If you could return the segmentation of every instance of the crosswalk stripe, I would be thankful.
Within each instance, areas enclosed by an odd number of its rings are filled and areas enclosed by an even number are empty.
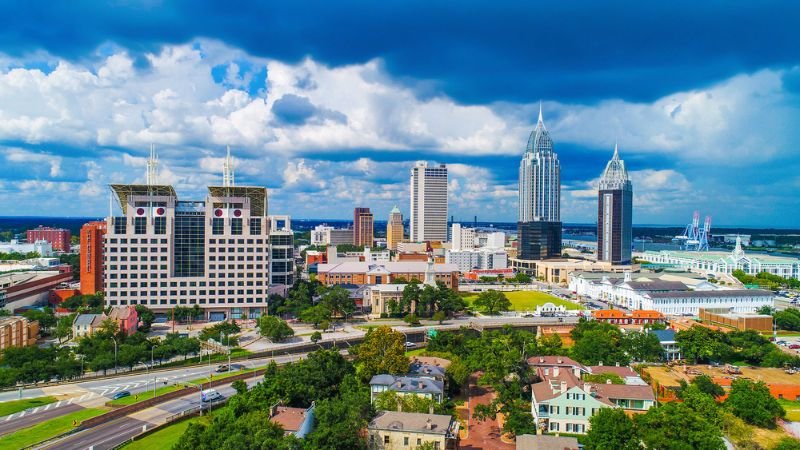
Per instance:
[[[62,400],[60,400],[56,403],[55,407],[59,407],[62,403]]]
[[[37,407],[31,411],[31,414],[33,414],[37,412],[40,408],[41,407]]]
[[[18,417],[23,417],[25,415],[26,411],[22,411],[19,415]]]
[[[45,411],[49,410],[50,407],[54,405],[51,404],[47,404],[49,405],[46,405],[43,411]]]

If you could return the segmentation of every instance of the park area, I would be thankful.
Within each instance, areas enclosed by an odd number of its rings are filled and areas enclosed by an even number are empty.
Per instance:
[[[557,306],[563,306],[569,310],[578,310],[582,307],[577,304],[554,296],[544,292],[536,291],[513,291],[511,292],[503,292],[511,303],[511,310],[519,312],[535,311],[537,307],[549,302]],[[463,296],[467,306],[472,306],[472,304],[479,294],[477,293],[470,293]]]

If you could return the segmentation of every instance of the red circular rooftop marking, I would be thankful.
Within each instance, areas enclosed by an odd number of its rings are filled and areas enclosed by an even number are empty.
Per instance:
[[[215,209],[214,215],[217,217],[221,217],[223,215],[223,211],[221,209],[217,209],[216,211]]]
[[[158,215],[164,215],[165,213],[165,209],[160,207],[156,209],[156,211]]]
[[[238,210],[238,209],[234,211],[234,216],[236,217],[240,217],[242,214],[241,210]]]
[[[137,208],[136,212],[138,216],[144,215],[145,211],[144,212],[144,208]]]

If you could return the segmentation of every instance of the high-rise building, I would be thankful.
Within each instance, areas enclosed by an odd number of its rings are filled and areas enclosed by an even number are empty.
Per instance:
[[[597,228],[598,244],[597,261],[608,261],[614,264],[628,264],[631,260],[632,232],[632,185],[625,167],[624,161],[619,158],[618,148],[615,144],[613,157],[607,164],[599,183]]]
[[[519,222],[543,221],[550,222],[560,222],[560,166],[558,158],[553,148],[553,142],[543,123],[541,105],[536,128],[531,133],[519,168]]]
[[[54,228],[40,226],[32,230],[27,230],[27,242],[32,243],[42,240],[49,242],[52,245],[52,249],[56,251],[69,252],[71,245],[71,233],[68,229]]]
[[[111,185],[122,212],[121,216],[109,217],[105,241],[105,290],[107,306],[146,305],[158,314],[164,314],[177,306],[188,307],[199,306],[208,320],[255,318],[266,312],[270,284],[277,284],[276,289],[293,283],[293,245],[288,217],[267,215],[267,190],[263,186],[233,186],[232,162],[229,155],[226,161],[223,186],[210,186],[203,200],[179,200],[173,186],[157,184],[155,170],[148,165],[148,185]],[[155,161],[154,151],[149,160]]]
[[[561,245],[560,198],[560,166],[558,158],[553,148],[553,142],[543,123],[541,104],[536,128],[531,133],[519,168],[519,221],[518,225],[519,243],[519,251],[518,258],[523,260],[540,259],[560,256]]]
[[[374,238],[374,218],[369,208],[358,207],[354,209],[353,244],[359,246],[372,247]]]
[[[80,292],[84,295],[90,295],[103,291],[104,238],[107,228],[106,222],[102,221],[93,221],[83,225],[80,231]]]
[[[429,167],[427,162],[420,161],[411,169],[410,188],[410,238],[412,242],[429,241],[446,241],[448,236],[447,222],[448,212],[448,173],[446,165],[442,164],[436,167]]]
[[[390,213],[388,222],[387,223],[387,248],[392,251],[397,250],[397,244],[403,240],[404,236],[404,231],[403,218],[402,214],[398,208],[394,206]]]

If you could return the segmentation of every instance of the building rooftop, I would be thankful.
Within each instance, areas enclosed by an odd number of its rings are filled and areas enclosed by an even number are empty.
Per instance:
[[[713,298],[736,297],[765,296],[775,296],[771,291],[756,289],[738,289],[734,290],[695,291],[656,292],[650,292],[643,295],[653,298]]]
[[[379,430],[384,430],[403,431],[419,433],[443,435],[454,435],[457,431],[459,424],[448,415],[385,411],[380,411],[369,425],[368,429]]]
[[[698,252],[682,251],[660,250],[662,251],[645,251],[643,253],[646,260],[647,254],[666,254],[670,256],[679,258],[712,262],[718,262],[724,260],[730,260],[733,256],[733,252],[717,251]],[[748,253],[743,256],[752,261],[754,260],[763,263],[792,264],[800,264],[800,259],[789,257],[776,256],[759,253]]]
[[[76,326],[85,326],[92,325],[93,322],[102,316],[101,314],[78,314],[75,318],[73,325]]]
[[[650,333],[655,335],[658,339],[660,343],[672,343],[676,342],[675,335],[675,330],[666,329],[664,330],[651,330]]]
[[[377,270],[381,268],[391,273],[424,273],[427,268],[427,262],[419,261],[407,261],[385,262],[378,263],[374,262],[361,262],[349,261],[351,262],[319,264],[318,268],[318,272],[323,273],[365,273]],[[450,273],[459,271],[458,265],[454,264],[434,264],[433,266],[435,273]]]
[[[409,368],[409,374],[421,377],[431,377],[439,379],[443,379],[445,376],[445,368],[431,364],[429,364],[419,361],[412,361],[412,362]]]
[[[271,421],[281,425],[284,431],[292,433],[299,431],[301,427],[308,415],[307,409],[291,407],[277,406],[273,410],[270,420]]]
[[[635,291],[687,291],[688,287],[683,283],[679,281],[664,281],[657,279],[645,279],[648,281],[630,281],[623,283]]]
[[[570,437],[543,435],[536,435],[525,434],[516,437],[516,450],[577,450],[583,447],[579,446],[577,438]]]
[[[389,390],[397,392],[428,394],[444,394],[444,385],[442,381],[432,379],[419,376],[399,376],[383,374],[373,376],[370,381],[370,385],[378,385],[387,386]]]

